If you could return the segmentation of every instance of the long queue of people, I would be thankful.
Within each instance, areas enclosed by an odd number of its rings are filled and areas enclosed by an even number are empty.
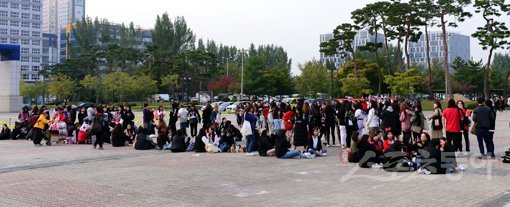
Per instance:
[[[456,165],[456,157],[470,152],[469,133],[476,134],[482,159],[495,158],[493,140],[495,127],[496,113],[491,100],[478,100],[479,106],[473,111],[467,109],[462,101],[449,100],[447,108],[443,109],[439,101],[434,101],[434,110],[430,117],[425,116],[419,101],[382,100],[345,100],[340,102],[326,101],[322,103],[301,100],[296,105],[254,102],[239,106],[236,115],[237,127],[223,116],[218,107],[207,104],[201,112],[193,105],[188,106],[172,103],[172,110],[167,113],[161,105],[156,111],[145,104],[143,111],[143,125],[135,126],[135,116],[128,104],[115,107],[93,105],[87,108],[76,108],[67,106],[57,107],[50,118],[50,112],[43,106],[40,110],[35,106],[31,113],[25,107],[18,117],[21,126],[27,126],[22,130],[15,128],[12,132],[4,125],[0,137],[4,137],[8,133],[25,134],[23,138],[32,139],[35,146],[40,146],[43,139],[49,146],[52,136],[62,137],[58,141],[70,143],[88,143],[101,150],[105,141],[115,147],[132,145],[137,150],[166,149],[176,152],[244,152],[248,155],[273,156],[284,159],[295,158],[312,158],[327,155],[328,147],[335,146],[341,147],[341,152],[347,154],[347,161],[357,163],[362,167],[381,167],[390,171],[411,171],[415,170],[426,173],[444,173],[463,168]],[[242,146],[238,142],[244,139],[246,144]],[[465,149],[462,144],[464,136]]]

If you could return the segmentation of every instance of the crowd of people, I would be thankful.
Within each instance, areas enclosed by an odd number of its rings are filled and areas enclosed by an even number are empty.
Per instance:
[[[434,109],[430,118],[424,115],[420,101],[388,99],[371,100],[307,101],[303,99],[296,104],[253,102],[238,105],[236,115],[236,124],[223,117],[217,105],[206,104],[200,113],[196,106],[172,103],[171,110],[167,112],[162,105],[157,109],[152,109],[145,103],[143,111],[143,123],[139,126],[134,125],[135,115],[127,103],[116,107],[95,105],[87,107],[56,106],[51,117],[48,109],[35,107],[30,112],[28,107],[23,108],[18,117],[20,125],[11,130],[4,124],[0,133],[0,140],[15,136],[33,140],[34,146],[41,146],[44,139],[49,146],[52,136],[61,137],[58,141],[70,143],[90,144],[96,149],[103,150],[104,142],[110,143],[113,147],[132,146],[138,150],[160,149],[175,152],[243,153],[247,155],[272,156],[283,159],[302,158],[313,158],[327,155],[328,147],[336,146],[341,148],[341,153],[346,153],[348,162],[358,163],[360,167],[370,167],[383,168],[388,171],[417,171],[421,173],[446,173],[464,169],[457,165],[456,157],[470,154],[470,133],[476,135],[481,154],[480,159],[495,159],[493,138],[495,129],[496,111],[495,104],[490,100],[479,99],[477,108],[469,111],[463,101],[449,100],[445,109],[438,100],[434,102]],[[238,142],[244,139],[246,144],[242,146]]]

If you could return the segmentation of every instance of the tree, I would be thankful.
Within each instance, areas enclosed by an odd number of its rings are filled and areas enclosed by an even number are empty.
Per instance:
[[[405,73],[400,73],[398,72],[393,75],[388,75],[385,77],[385,81],[388,85],[388,86],[392,93],[393,94],[401,96],[407,96],[413,93],[414,89],[415,86],[418,85],[421,78],[418,73],[415,69],[411,69],[404,72]]]
[[[195,35],[191,29],[187,27],[187,24],[184,17],[176,17],[173,23],[166,12],[160,17],[158,14],[156,21],[155,27],[152,33],[152,44],[158,48],[162,50],[167,51],[174,53],[179,53],[180,51],[194,49]]]
[[[346,77],[342,79],[341,78],[342,85],[341,90],[344,95],[356,97],[361,97],[364,95],[372,93],[372,91],[370,88],[370,82],[364,77],[359,77],[351,73]]]
[[[132,90],[132,94],[137,98],[146,98],[150,95],[156,93],[158,90],[157,85],[157,81],[152,79],[150,75],[142,74],[135,76],[133,83],[132,83],[134,86]]]
[[[181,86],[180,79],[179,75],[175,74],[170,74],[161,78],[161,86],[166,87],[168,87],[170,93],[173,94],[174,99],[178,99],[178,96],[175,96],[177,92],[177,91]]]
[[[452,67],[455,72],[452,76],[454,85],[458,85],[455,87],[451,87],[457,91],[463,94],[467,92],[476,93],[483,93],[482,87],[483,83],[483,78],[484,74],[483,65],[481,61],[477,62],[471,60],[467,61],[463,60],[462,58],[458,57],[453,61]]]
[[[80,80],[79,84],[84,88],[90,91],[90,94],[88,95],[92,96],[92,94],[95,94],[96,100],[95,102],[98,103],[102,94],[103,84],[102,80],[99,78],[91,75],[87,75],[81,80]]]
[[[303,65],[299,65],[299,68],[302,74],[296,78],[296,88],[299,93],[304,96],[311,97],[316,97],[316,93],[323,93],[328,90],[328,83],[324,80],[328,80],[328,76],[326,67],[316,60],[311,61],[307,62]]]
[[[231,76],[222,76],[215,81],[208,84],[208,89],[209,91],[213,91],[215,94],[222,93],[230,93],[239,86],[239,83]]]
[[[464,11],[465,7],[471,3],[471,0],[436,0],[435,4],[437,9],[436,17],[440,19],[438,26],[441,27],[442,33],[443,50],[444,57],[443,61],[445,77],[445,92],[449,97],[453,97],[453,90],[451,90],[451,85],[449,82],[449,71],[448,52],[447,33],[446,31],[447,27],[458,27],[457,22],[453,21],[449,21],[449,16],[459,22],[463,22],[467,18],[472,16],[471,12]]]
[[[40,96],[44,96],[44,95],[46,92],[46,84],[42,81],[38,81],[34,83],[26,83],[24,80],[20,81],[20,95],[24,97],[29,97],[29,103],[32,104],[32,99],[35,99],[36,105],[38,102],[38,97]]]
[[[359,29],[359,26],[347,23],[345,23],[336,27],[333,31],[333,38],[327,42],[320,43],[320,52],[324,53],[327,56],[338,54],[343,58],[347,58],[347,57],[351,56],[356,64],[356,57],[354,45],[354,39]],[[354,67],[354,75],[358,77],[358,73],[356,65]]]
[[[510,43],[508,39],[510,38],[510,31],[506,25],[505,22],[496,20],[504,13],[510,16],[510,5],[506,4],[504,0],[475,0],[474,7],[476,8],[475,13],[481,13],[483,18],[485,21],[485,25],[477,28],[476,32],[471,35],[478,39],[480,44],[484,50],[489,50],[488,60],[485,68],[484,81],[484,95],[486,99],[490,99],[489,86],[489,77],[491,66],[492,58],[494,50],[501,48],[505,48],[510,49]]]
[[[63,75],[55,75],[50,78],[50,81],[48,86],[48,90],[49,94],[56,96],[57,100],[61,101],[65,98],[70,98],[75,94],[74,91],[76,88],[76,84],[69,76]]]
[[[504,85],[503,86],[504,90],[503,95],[506,99],[508,96],[508,84],[510,76],[510,55],[508,54],[502,54],[496,53],[494,57],[493,63],[492,66],[493,69],[498,69],[504,71],[503,78],[504,76],[503,81],[502,79]],[[491,81],[495,82],[497,81],[492,80]]]
[[[102,78],[102,82],[104,86],[103,91],[107,97],[117,98],[119,103],[126,100],[130,95],[137,95],[133,94],[134,88],[142,88],[147,86],[143,85],[139,85],[138,86],[139,82],[135,82],[134,78],[123,72],[114,72],[108,74]]]
[[[419,15],[418,16],[423,19],[422,20],[424,28],[425,36],[426,52],[425,50],[428,76],[429,81],[428,79],[427,89],[430,96],[431,98],[432,96],[432,71],[430,55],[430,38],[428,28],[428,24],[434,19],[434,15],[437,11],[436,5],[434,4],[433,0],[421,0],[418,4]]]
[[[371,35],[375,35],[374,42],[370,42],[359,48],[362,50],[373,52],[375,55],[377,67],[378,79],[378,94],[381,94],[382,88],[382,83],[383,81],[381,68],[379,62],[378,49],[382,47],[382,43],[378,43],[378,35],[379,35],[378,31],[381,26],[379,12],[378,14],[379,8],[374,4],[367,4],[364,8],[356,10],[350,14],[353,16],[351,17],[358,26],[367,28]]]

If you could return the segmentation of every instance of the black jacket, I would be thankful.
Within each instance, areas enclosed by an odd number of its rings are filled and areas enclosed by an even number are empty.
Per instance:
[[[321,151],[322,149],[322,144],[320,136],[318,139],[317,145],[318,146],[314,148],[313,145],[313,138],[308,139],[308,143],[307,147],[308,145],[307,149],[314,149],[316,151]]]
[[[172,144],[170,150],[173,152],[185,152],[186,150],[185,137],[186,139],[185,135],[180,135],[182,136],[174,136],[172,139]]]
[[[210,108],[205,108],[203,111],[202,116],[202,120],[203,124],[207,124],[207,125],[211,123],[211,119],[212,109]]]
[[[285,136],[279,136],[275,147],[275,153],[277,158],[281,158],[282,157],[288,152],[291,145],[290,143]]]

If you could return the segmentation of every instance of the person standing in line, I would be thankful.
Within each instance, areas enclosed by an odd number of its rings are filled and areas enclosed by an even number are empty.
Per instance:
[[[179,106],[177,102],[173,102],[172,105],[172,111],[170,112],[169,119],[169,126],[171,129],[172,133],[175,133],[177,131],[176,127],[176,123],[178,119],[178,116]]]
[[[152,122],[154,118],[154,114],[153,113],[149,107],[148,103],[144,103],[143,118],[143,128],[146,129],[150,129],[151,126],[152,128]]]
[[[462,142],[461,123],[463,122],[463,118],[464,118],[461,111],[457,106],[454,100],[450,99],[448,102],[448,108],[444,110],[443,115],[443,122],[446,129],[446,135],[447,141],[449,145],[453,146],[453,153],[454,152],[458,152],[456,151],[462,152]],[[453,145],[452,144],[453,141]]]
[[[210,126],[211,124],[212,108],[211,104],[209,103],[207,103],[204,110],[203,111],[202,116],[203,124],[203,128],[206,128]]]
[[[369,130],[369,137],[371,137],[371,138],[376,136],[380,126],[379,112],[377,110],[378,106],[376,101],[370,101],[368,107],[369,107],[369,111],[368,115],[367,122],[366,124]]]
[[[255,136],[256,125],[255,125],[257,121],[256,117],[254,116],[252,112],[253,106],[250,104],[248,104],[242,117],[243,119],[242,121],[244,125],[245,120],[246,121],[250,123],[251,129],[251,135],[246,135],[245,140],[246,138],[246,148],[247,152],[246,155],[253,156],[257,154],[253,152],[256,147],[256,140],[254,134]]]
[[[465,151],[464,155],[467,156],[470,152],[470,143],[469,139],[470,123],[469,116],[470,118],[470,113],[465,106],[464,102],[461,100],[460,99],[457,103],[457,105],[461,111],[463,115],[465,121],[462,124],[462,132],[464,137],[465,143]]]
[[[486,102],[483,98],[479,98],[478,101],[479,106],[473,111],[473,120],[476,126],[476,134],[479,146],[479,148],[481,155],[477,158],[484,159],[488,156],[491,156],[492,159],[495,159],[494,148],[493,138],[490,131],[492,127],[492,123],[495,118],[495,114],[491,108],[486,105],[485,103],[492,104],[490,100]],[[485,152],[484,141],[487,149]],[[487,152],[487,154],[484,153]]]
[[[354,106],[355,112],[355,118],[357,119],[358,129],[358,138],[362,138],[360,137],[363,135],[364,125],[364,121],[365,117],[362,108],[362,104],[359,102],[355,102]]]
[[[182,130],[187,137],[188,118],[189,113],[188,111],[182,103],[178,112],[179,121],[180,125],[180,130]]]
[[[442,109],[441,102],[437,100],[435,100],[434,103],[434,108],[432,116],[428,119],[432,121],[431,128],[432,128],[431,139],[438,139],[443,138],[443,132],[442,113]]]
[[[196,137],[198,132],[198,123],[202,122],[201,121],[201,118],[199,113],[194,104],[193,104],[190,109],[189,114],[189,119],[191,134],[192,137]],[[173,132],[171,133],[175,133],[177,132]]]

